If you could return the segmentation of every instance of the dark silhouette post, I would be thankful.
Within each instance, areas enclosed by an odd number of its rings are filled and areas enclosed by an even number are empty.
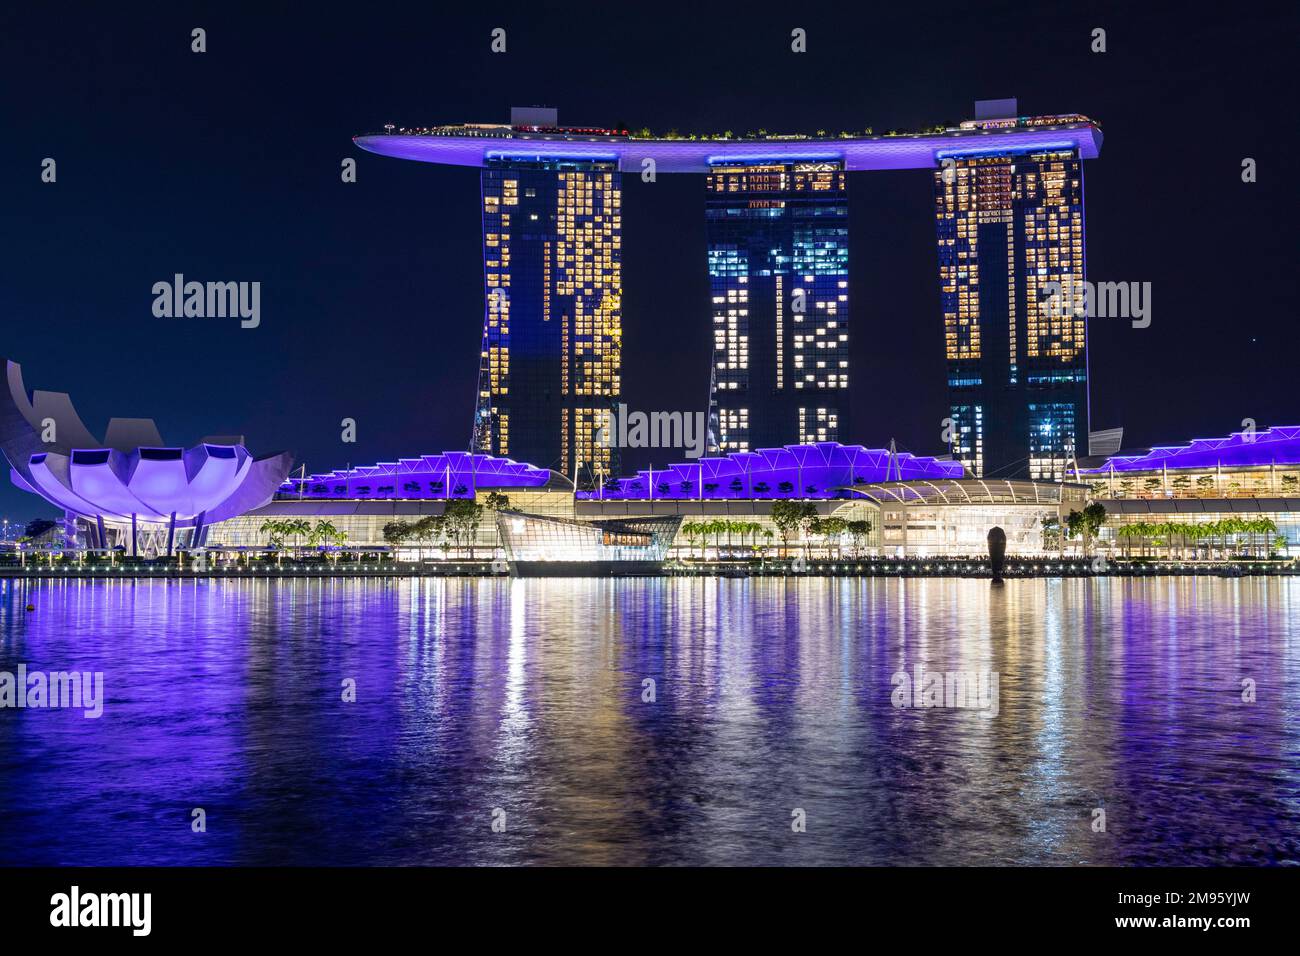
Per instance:
[[[1006,544],[1006,536],[1004,531],[999,527],[994,526],[988,533],[987,538],[992,574],[992,584],[999,585],[1003,584],[1002,573],[1004,567]]]

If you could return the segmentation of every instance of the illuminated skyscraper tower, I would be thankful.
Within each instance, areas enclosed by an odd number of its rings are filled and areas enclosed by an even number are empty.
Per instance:
[[[1077,113],[1020,117],[1012,100],[977,103],[977,119],[910,135],[855,134],[658,137],[617,127],[559,127],[555,109],[512,108],[510,122],[395,128],[354,138],[359,148],[411,161],[482,168],[486,306],[472,448],[591,477],[617,468],[597,436],[621,394],[621,171],[705,175],[712,345],[709,384],[709,448],[729,452],[850,437],[846,172],[935,168],[939,256],[956,457],[979,474],[1059,474],[1069,453],[1088,453],[1086,323],[1069,310],[1039,311],[1040,285],[1080,283],[1084,275],[1081,160],[1098,157],[1103,137],[1097,122]]]
[[[1068,146],[1027,151],[946,151],[939,154],[940,167],[934,172],[940,281],[948,370],[952,454],[978,476],[1051,478],[1061,476],[1072,453],[1087,455],[1089,430],[1085,317],[1071,304],[1049,301],[1049,282],[1082,290],[1084,259],[1082,163],[1077,149]],[[1017,120],[993,120],[994,128]]]
[[[736,452],[803,442],[838,440],[848,433],[848,215],[846,175],[842,161],[792,161],[712,165],[707,173],[706,215],[713,340],[715,429],[717,451]]]
[[[599,443],[597,434],[621,393],[621,179],[615,162],[555,159],[536,160],[491,159],[482,168],[482,190],[486,306],[473,449],[536,464],[588,481],[597,474],[617,474],[616,450]]]

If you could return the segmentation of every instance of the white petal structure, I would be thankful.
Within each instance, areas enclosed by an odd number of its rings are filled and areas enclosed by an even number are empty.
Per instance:
[[[209,524],[266,505],[286,478],[293,460],[286,452],[255,459],[243,445],[241,435],[205,440],[191,447],[166,447],[152,419],[112,419],[103,441],[97,440],[79,419],[66,393],[38,392],[28,397],[19,365],[5,361],[6,388],[0,390],[0,449],[11,466],[14,485],[38,494],[68,512],[91,520],[165,522],[178,526]]]

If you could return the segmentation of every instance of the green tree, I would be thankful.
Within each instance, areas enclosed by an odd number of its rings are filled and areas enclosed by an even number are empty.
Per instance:
[[[415,522],[411,529],[411,534],[420,545],[419,558],[423,560],[423,548],[425,544],[436,546],[447,531],[448,523],[446,515],[425,515]]]
[[[1062,544],[1061,525],[1059,518],[1052,515],[1042,515],[1041,522],[1042,546],[1045,551],[1059,550]]]
[[[783,499],[773,502],[771,513],[771,519],[782,539],[782,557],[788,557],[790,539],[799,529],[802,517],[802,507],[800,502],[788,499]]]
[[[383,526],[382,533],[383,540],[394,552],[404,542],[413,536],[414,526],[408,521],[395,520],[387,523]]]
[[[872,527],[872,522],[868,519],[855,519],[847,522],[847,529],[852,539],[855,557],[860,557],[863,543],[870,534]]]
[[[1088,555],[1090,541],[1097,533],[1105,522],[1106,510],[1100,503],[1095,502],[1080,510],[1071,510],[1066,517],[1065,527],[1071,539],[1078,537],[1082,539],[1082,550],[1084,557]]]
[[[833,544],[837,560],[842,558],[841,536],[848,530],[848,522],[842,518],[834,517],[827,517],[818,521],[818,530],[821,536],[825,538],[828,550]]]
[[[447,526],[458,547],[463,547],[465,540],[469,541],[470,561],[475,559],[475,541],[484,510],[482,506],[468,499],[458,498],[448,502],[444,515]]]
[[[797,502],[799,509],[799,527],[804,543],[805,558],[810,557],[810,539],[820,519],[814,504],[808,501]]]
[[[1084,554],[1087,555],[1089,542],[1095,539],[1105,522],[1107,515],[1105,507],[1100,502],[1093,502],[1085,507],[1082,512],[1082,519],[1084,538]]]

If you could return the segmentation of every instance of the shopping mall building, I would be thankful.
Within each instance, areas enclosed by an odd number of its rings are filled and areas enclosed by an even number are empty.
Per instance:
[[[666,556],[779,554],[783,546],[804,545],[802,533],[785,540],[772,514],[776,502],[793,499],[811,504],[819,517],[871,522],[866,535],[810,536],[814,551],[891,557],[983,554],[989,529],[998,525],[1008,534],[1008,554],[1054,554],[1060,544],[1042,529],[1096,500],[1108,513],[1096,546],[1104,552],[1214,557],[1250,548],[1288,555],[1300,554],[1300,427],[1279,427],[1082,461],[1073,482],[968,478],[959,463],[830,442],[703,458],[614,480],[595,490],[578,491],[560,474],[484,454],[450,452],[286,481],[271,503],[210,528],[208,546],[265,547],[267,518],[325,518],[346,531],[351,546],[386,548],[385,526],[443,514],[452,500],[472,500],[485,505],[491,493],[508,514],[486,515],[475,528],[471,545],[480,556],[505,556],[513,533],[526,531],[534,543],[573,541],[573,524],[612,528],[611,522],[670,519],[678,523]],[[468,545],[443,538],[403,541],[399,549],[407,558],[465,556]],[[1170,541],[1168,524],[1198,526]],[[548,519],[545,529],[526,520],[531,516]],[[1256,531],[1269,520],[1276,531]]]
[[[167,446],[150,419],[112,419],[101,439],[85,428],[65,393],[26,392],[19,366],[8,361],[0,405],[0,443],[15,485],[42,497],[64,513],[63,540],[68,549],[121,551],[144,558],[197,549],[228,554],[321,544],[310,529],[328,526],[336,549],[394,552],[407,560],[485,558],[513,561],[662,561],[665,557],[779,555],[797,547],[812,553],[891,557],[983,554],[991,527],[1004,529],[1010,555],[1056,553],[1061,542],[1044,530],[1095,500],[1107,511],[1096,545],[1104,553],[1216,558],[1242,553],[1294,555],[1300,547],[1300,426],[1243,431],[1221,438],[1133,451],[1077,463],[1071,481],[975,478],[958,462],[829,441],[739,452],[647,470],[582,491],[557,472],[485,453],[456,451],[290,479],[288,454],[251,455],[239,436],[210,436],[189,445]],[[781,518],[791,500],[809,506],[798,527]]]
[[[208,547],[259,548],[267,545],[266,520],[325,519],[346,532],[349,546],[381,548],[391,544],[384,530],[394,523],[418,524],[422,518],[446,514],[454,501],[471,500],[499,510],[480,519],[470,539],[453,540],[447,535],[405,538],[396,549],[408,559],[477,556],[514,557],[526,539],[535,557],[549,549],[572,556],[583,550],[577,529],[584,526],[603,530],[602,542],[622,541],[633,523],[654,522],[659,539],[665,526],[675,533],[655,551],[665,556],[774,554],[805,544],[822,553],[881,555],[977,554],[983,551],[988,530],[996,525],[1007,531],[1010,553],[1041,552],[1043,522],[1083,506],[1087,488],[1082,484],[966,478],[960,464],[898,452],[827,442],[703,458],[610,481],[597,490],[577,491],[562,475],[480,453],[450,452],[290,480],[268,505],[210,529]],[[870,530],[855,536],[844,530],[835,537],[783,533],[773,514],[774,505],[791,499],[811,504],[818,517],[870,522]]]
[[[1103,503],[1108,515],[1101,533],[1101,546],[1117,553],[1141,553],[1185,557],[1220,556],[1242,550],[1293,556],[1300,554],[1300,426],[1277,426],[1263,430],[1251,429],[1215,439],[1197,439],[1182,445],[1162,446],[1109,457],[1079,471],[1078,478],[1088,484],[1088,496]]]

